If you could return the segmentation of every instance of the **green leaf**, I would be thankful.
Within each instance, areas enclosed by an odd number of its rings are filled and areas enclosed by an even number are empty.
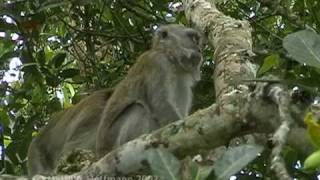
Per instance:
[[[217,161],[214,165],[214,170],[216,175],[218,175],[218,180],[222,180],[229,179],[229,177],[233,175],[242,169],[249,163],[257,157],[259,153],[261,153],[263,149],[263,147],[258,145],[243,145],[238,147],[230,148],[228,149],[221,158],[221,159]]]
[[[47,85],[51,86],[52,87],[57,87],[59,85],[60,81],[59,79],[52,76],[46,76],[45,78]]]
[[[213,169],[213,166],[201,166],[196,163],[192,161],[188,162],[190,163],[190,167],[189,169],[191,173],[192,180],[202,180],[206,179],[209,176]]]
[[[162,180],[179,180],[180,178],[180,163],[178,159],[170,153],[164,150],[156,149],[149,149],[148,152],[147,156],[147,160],[152,170],[153,174],[157,176]]]
[[[54,62],[54,65],[56,68],[61,66],[63,63],[66,57],[66,53],[59,53],[53,57],[51,61],[53,64]]]
[[[313,170],[317,170],[315,169],[320,167],[320,150],[319,150],[315,152],[314,152],[310,155],[308,156],[304,162],[304,166],[303,169],[308,171]]]
[[[313,144],[318,148],[320,147],[320,123],[319,125],[317,116],[313,115],[315,114],[311,112],[309,112],[305,114],[304,121],[307,126],[307,131],[310,139]]]
[[[6,62],[11,58],[18,57],[19,55],[19,53],[14,51],[10,51],[8,52],[7,52],[1,55],[0,58],[0,64],[4,64],[2,63]]]
[[[77,76],[72,77],[72,80],[76,83],[80,83],[78,84],[82,83],[85,83],[86,81],[87,80],[83,77],[79,75],[75,75]]]
[[[41,66],[45,65],[46,59],[45,53],[43,49],[39,51],[38,51],[36,55],[37,60]]]
[[[303,30],[288,35],[284,38],[283,42],[283,46],[288,52],[292,57],[295,60],[303,64],[304,63],[310,66],[320,68],[320,36],[314,32],[310,30]]]
[[[259,76],[267,72],[273,68],[274,67],[278,65],[279,63],[280,58],[278,54],[273,54],[265,58],[263,63],[259,70],[258,71],[258,76]]]
[[[12,142],[11,138],[9,137],[11,136],[6,136],[5,134],[4,139],[4,144],[6,149]]]
[[[1,122],[5,127],[9,126],[10,120],[9,122],[9,117],[7,111],[6,111],[2,108],[0,108],[0,118]]]
[[[56,112],[62,109],[61,103],[59,98],[55,97],[53,98],[48,102],[48,106],[50,107],[49,112],[54,113],[52,112]]]
[[[15,24],[11,23],[7,23],[5,19],[6,18],[1,18],[0,21],[0,31],[10,31],[8,30],[15,32],[17,31],[17,26]]]
[[[71,69],[66,69],[61,72],[60,75],[62,77],[66,79],[67,78],[71,78],[79,74],[79,70],[77,69],[69,68]]]
[[[43,101],[45,100],[43,96],[44,95],[44,91],[41,87],[37,86],[34,86],[33,90],[32,91],[32,103],[39,104]]]
[[[69,92],[70,92],[70,96],[73,97],[75,95],[75,91],[73,86],[71,85],[73,84],[66,83],[65,87],[68,88]]]
[[[38,12],[39,12],[50,9],[51,8],[60,7],[70,2],[66,2],[62,1],[63,2],[57,1],[59,2],[53,1],[54,2],[48,1],[44,1],[46,2],[42,3],[40,7],[37,11]]]

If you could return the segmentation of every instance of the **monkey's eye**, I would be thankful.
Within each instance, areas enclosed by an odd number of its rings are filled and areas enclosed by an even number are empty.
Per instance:
[[[199,43],[200,40],[200,37],[198,33],[196,32],[190,31],[192,32],[187,32],[187,35],[195,44],[199,45],[200,41]]]
[[[168,37],[168,31],[165,29],[158,29],[156,32],[156,33],[160,39],[164,39]]]

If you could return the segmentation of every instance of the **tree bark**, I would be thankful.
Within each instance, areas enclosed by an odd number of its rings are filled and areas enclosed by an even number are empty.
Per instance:
[[[252,91],[243,80],[255,79],[256,67],[253,63],[252,42],[250,25],[247,21],[237,20],[227,16],[218,11],[214,5],[204,0],[184,0],[186,17],[191,24],[208,36],[208,42],[214,49],[215,70],[213,75],[217,102],[209,107],[198,111],[184,119],[177,121],[162,128],[150,134],[142,136],[119,147],[106,155],[87,169],[73,175],[81,177],[112,176],[119,174],[129,174],[145,168],[146,155],[149,148],[163,148],[180,158],[190,155],[196,154],[203,149],[213,149],[228,144],[232,138],[246,134],[255,133],[274,133],[282,123],[277,101],[272,101],[274,96],[264,92],[267,86]],[[312,147],[306,136],[306,130],[296,124],[292,126],[288,135],[287,142],[295,148],[303,152],[307,153],[311,151]],[[295,112],[293,119],[299,121],[304,113],[303,111]],[[281,86],[276,86],[285,92],[287,90]],[[265,94],[269,95],[267,100]]]

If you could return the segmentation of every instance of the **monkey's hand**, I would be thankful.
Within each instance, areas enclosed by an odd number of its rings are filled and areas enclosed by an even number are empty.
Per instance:
[[[174,121],[182,119],[183,117],[180,113],[178,109],[175,108],[175,105],[164,99],[161,103],[160,101],[157,107],[156,106],[152,114],[153,117],[157,117],[155,118],[161,127],[162,127]]]

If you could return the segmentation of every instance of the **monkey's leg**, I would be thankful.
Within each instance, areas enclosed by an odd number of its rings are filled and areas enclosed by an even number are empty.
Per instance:
[[[100,142],[96,142],[101,144],[98,146],[98,154],[102,156],[103,155],[108,152],[114,148],[119,146],[129,141],[134,139],[143,134],[148,133],[160,127],[154,119],[153,119],[151,114],[143,105],[135,103],[136,104],[132,104],[123,110],[114,122],[109,129],[105,129],[108,135],[105,136],[103,144]],[[101,131],[101,126],[100,129]]]
[[[47,153],[47,152],[43,146],[42,148],[40,140],[38,137],[34,139],[30,145],[28,152],[28,173],[29,177],[31,177],[37,174],[48,175],[52,175],[54,172],[54,168],[53,161]]]

